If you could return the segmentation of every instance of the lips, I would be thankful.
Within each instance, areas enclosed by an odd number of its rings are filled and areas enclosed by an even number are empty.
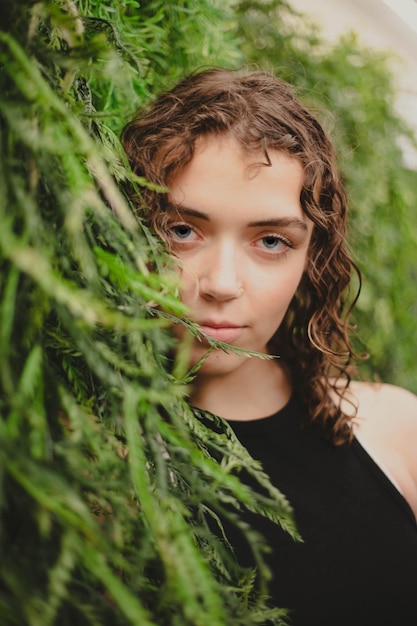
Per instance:
[[[242,335],[244,331],[244,326],[238,326],[224,322],[218,323],[207,321],[203,321],[200,325],[201,330],[207,335],[213,339],[227,343],[232,343],[238,339]]]

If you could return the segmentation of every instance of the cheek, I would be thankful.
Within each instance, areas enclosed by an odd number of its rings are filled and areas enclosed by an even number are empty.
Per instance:
[[[176,267],[175,271],[179,280],[179,292],[181,301],[186,304],[194,299],[198,292],[198,282],[197,275],[189,265],[178,259],[176,259]]]
[[[181,276],[180,287],[179,293],[182,303],[189,307],[193,307],[192,306],[198,298],[199,291],[197,279],[191,274],[183,272]]]
[[[298,272],[282,273],[278,278],[274,276],[266,285],[262,286],[258,284],[258,288],[254,296],[254,301],[258,303],[259,310],[263,310],[264,314],[280,323],[297,290],[304,272],[301,268]]]
[[[291,299],[297,289],[305,270],[304,269],[301,263],[299,267],[287,269],[289,271],[282,271],[277,275],[275,275],[266,280],[260,281],[257,283],[256,288],[259,294],[263,293],[263,298],[268,299],[277,303],[286,301]]]

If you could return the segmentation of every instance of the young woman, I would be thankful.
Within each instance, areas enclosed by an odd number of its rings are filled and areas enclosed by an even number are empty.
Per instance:
[[[266,536],[271,547],[270,562],[274,575],[270,592],[276,605],[290,609],[291,624],[303,626],[372,626],[417,624],[417,398],[408,391],[389,385],[367,384],[351,380],[352,349],[349,338],[347,290],[355,266],[345,246],[346,198],[336,169],[332,144],[317,121],[294,96],[287,84],[266,72],[243,73],[214,69],[194,74],[160,97],[124,129],[123,141],[134,172],[169,189],[168,193],[143,192],[151,226],[165,239],[181,270],[181,298],[206,335],[243,349],[278,356],[274,359],[248,358],[237,353],[214,350],[203,360],[192,389],[189,403],[227,419],[249,452],[261,461],[272,480],[290,500],[304,543],[295,543],[281,529],[255,517],[248,520]],[[195,365],[209,348],[204,339],[192,342],[191,361]],[[239,537],[233,538],[238,559],[245,563],[247,551]]]

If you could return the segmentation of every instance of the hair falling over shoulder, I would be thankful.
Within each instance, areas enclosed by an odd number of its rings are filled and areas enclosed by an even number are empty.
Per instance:
[[[198,138],[211,134],[227,134],[236,138],[246,151],[264,155],[264,167],[269,165],[268,150],[280,150],[299,160],[303,166],[305,177],[301,197],[301,207],[314,224],[306,271],[283,321],[271,343],[271,352],[279,355],[291,372],[294,387],[308,407],[310,420],[320,423],[329,439],[338,444],[349,441],[353,435],[349,424],[352,418],[343,412],[341,404],[349,384],[354,357],[351,343],[349,317],[360,290],[360,274],[346,247],[346,196],[336,165],[333,145],[320,124],[295,96],[289,85],[271,73],[260,71],[246,73],[220,69],[208,69],[191,75],[155,100],[146,111],[142,111],[123,129],[122,140],[133,171],[150,182],[167,188],[192,158]],[[168,207],[167,194],[146,187],[136,199],[138,207],[146,209],[147,220],[151,227],[163,237]],[[359,287],[355,296],[348,293],[353,273],[357,275]]]

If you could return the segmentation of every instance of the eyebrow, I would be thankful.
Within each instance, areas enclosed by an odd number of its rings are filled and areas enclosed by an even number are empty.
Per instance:
[[[248,223],[248,227],[283,227],[296,228],[301,230],[304,232],[308,232],[308,225],[302,220],[297,218],[287,217],[281,218],[273,218],[269,219],[252,221]],[[204,213],[194,209],[182,206],[175,206],[175,210],[180,214],[186,215],[207,221],[211,219]]]
[[[251,227],[285,227],[296,228],[306,232],[308,231],[308,227],[305,222],[297,218],[284,217],[284,218],[271,219],[255,221],[249,223],[248,226]]]

